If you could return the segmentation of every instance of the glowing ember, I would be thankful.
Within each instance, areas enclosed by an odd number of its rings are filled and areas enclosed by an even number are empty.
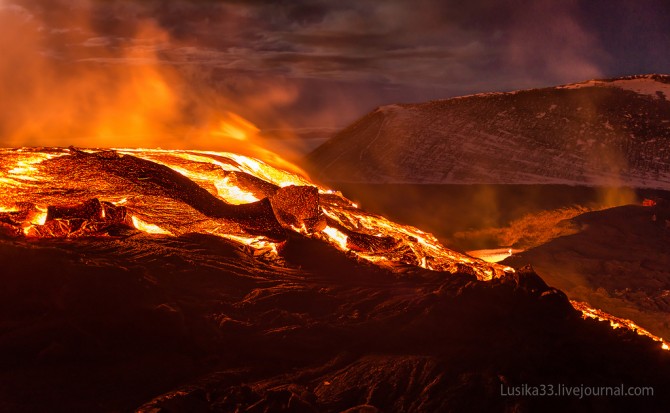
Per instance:
[[[260,200],[250,192],[244,190],[229,182],[229,178],[223,178],[225,179],[215,181],[214,184],[217,190],[217,195],[232,204],[241,204],[255,202]]]
[[[483,260],[487,262],[500,262],[513,255],[524,251],[523,249],[501,248],[497,248],[495,249],[484,249],[480,250],[466,251],[467,254],[472,256]]]
[[[37,207],[38,212],[33,215],[30,221],[33,225],[44,225],[46,221],[47,217],[47,212],[46,208],[41,207]]]
[[[624,328],[632,331],[640,335],[648,337],[660,343],[663,350],[670,350],[669,343],[663,339],[650,333],[630,320],[613,316],[598,309],[593,308],[589,304],[582,302],[571,300],[570,301],[573,307],[582,313],[583,318],[589,318],[608,322],[613,329]]]
[[[226,154],[240,164],[242,170],[281,187],[293,185],[301,186],[304,185],[309,185],[314,186],[314,184],[298,175],[277,169],[257,159],[252,158],[235,154]],[[298,167],[293,167],[294,170],[300,171]]]
[[[269,241],[263,237],[247,237],[228,234],[224,236],[226,238],[235,241],[253,248],[257,251],[263,253],[268,253],[274,256],[278,254],[277,244]]]
[[[327,235],[329,239],[333,241],[343,250],[347,250],[347,236],[341,232],[334,228],[327,226],[322,232]]]
[[[156,225],[144,222],[135,216],[131,216],[132,222],[135,228],[146,233],[155,234],[172,235],[170,232],[163,229]]]
[[[29,181],[34,181],[38,180],[35,173],[39,170],[34,166],[39,164],[45,160],[54,158],[57,155],[45,153],[32,153],[16,161],[13,167],[12,167],[7,170],[7,174],[12,175],[13,178]]]

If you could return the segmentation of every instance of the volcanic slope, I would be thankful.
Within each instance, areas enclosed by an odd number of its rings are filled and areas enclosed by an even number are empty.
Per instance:
[[[550,88],[475,95],[417,104],[404,104],[383,106],[362,118],[307,155],[306,162],[317,180],[333,182],[405,183],[553,184],[580,184],[610,186],[626,185],[636,187],[670,188],[670,75],[643,75],[615,79],[599,80]]]
[[[0,412],[130,411],[151,412],[282,412],[403,411],[407,412],[514,411],[664,411],[670,402],[670,354],[663,344],[624,326],[613,330],[610,323],[583,317],[562,292],[550,287],[530,269],[511,271],[449,252],[428,235],[356,209],[343,197],[253,159],[225,153],[132,150],[84,151],[73,149],[7,150],[2,153],[0,183],[4,194],[0,224]],[[526,397],[514,390],[527,385],[578,386],[643,386],[646,397]]]
[[[525,265],[530,263],[548,283],[564,291],[573,299],[585,301],[609,313],[632,320],[653,333],[665,337],[670,337],[670,206],[666,201],[652,207],[647,207],[631,205],[585,213],[562,223],[562,227],[570,227],[574,233],[554,239],[544,244],[512,256],[503,262],[509,265]]]

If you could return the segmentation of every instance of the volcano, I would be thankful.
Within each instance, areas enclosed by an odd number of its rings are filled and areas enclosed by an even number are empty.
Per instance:
[[[670,75],[642,75],[593,81],[548,88],[517,91],[508,93],[487,93],[417,104],[383,105],[346,128],[308,155],[307,160],[316,178],[333,182],[444,184],[556,184],[606,186],[628,186],[640,188],[670,188],[670,153],[668,144],[670,137]]]
[[[0,255],[2,259],[0,358],[1,411],[121,411],[160,412],[227,411],[376,412],[591,410],[624,411],[636,407],[659,412],[669,403],[670,363],[667,344],[626,320],[614,318],[584,303],[570,302],[562,292],[549,286],[530,268],[515,269],[481,261],[449,250],[429,234],[364,211],[335,191],[321,187],[294,173],[278,169],[256,159],[230,153],[131,149],[85,150],[75,148],[3,149],[1,159]],[[638,392],[638,397],[525,397],[509,389],[541,385],[575,389],[592,386]]]

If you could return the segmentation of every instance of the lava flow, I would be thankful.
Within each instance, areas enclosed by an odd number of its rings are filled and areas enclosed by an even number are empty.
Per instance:
[[[278,169],[257,159],[232,153],[188,150],[133,149],[91,150],[55,148],[2,149],[0,159],[0,236],[26,239],[127,236],[140,232],[162,236],[177,236],[189,233],[205,233],[228,239],[250,248],[255,256],[277,259],[286,240],[293,234],[322,240],[347,253],[380,266],[393,268],[412,266],[451,273],[469,273],[481,280],[490,280],[515,271],[511,268],[474,258],[447,249],[433,236],[410,226],[402,225],[362,210],[340,193],[314,184],[299,174]],[[627,320],[613,317],[583,303],[572,302],[573,307],[586,317],[609,321],[613,328],[623,327],[661,342],[664,349],[670,349],[666,342]]]
[[[586,303],[574,300],[570,300],[571,305],[582,313],[582,317],[585,319],[594,319],[600,321],[608,322],[613,329],[623,328],[634,332],[640,335],[648,337],[655,341],[660,342],[663,350],[670,350],[670,344],[664,339],[654,335],[630,320],[616,317],[601,310],[592,307]]]
[[[232,153],[185,150],[137,149],[87,150],[54,148],[2,149],[0,161],[0,231],[6,236],[36,238],[68,238],[84,236],[112,236],[135,230],[153,234],[178,236],[187,233],[208,233],[248,245],[259,255],[276,256],[288,234],[294,233],[323,240],[341,250],[381,266],[417,266],[436,271],[472,273],[484,281],[514,270],[510,268],[486,262],[446,249],[431,235],[412,227],[398,224],[360,209],[340,193],[314,184],[298,174],[278,169],[256,159]]]

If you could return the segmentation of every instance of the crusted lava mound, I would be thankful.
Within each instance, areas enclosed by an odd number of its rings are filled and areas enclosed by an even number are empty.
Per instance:
[[[69,238],[112,235],[119,236],[133,229],[156,234],[181,235],[191,233],[211,234],[250,245],[260,253],[275,253],[290,233],[323,240],[362,259],[391,267],[408,265],[449,272],[467,271],[484,280],[504,274],[506,267],[489,264],[445,248],[431,235],[412,227],[398,224],[361,210],[338,192],[317,186],[299,175],[275,168],[256,159],[229,153],[135,149],[113,150],[84,150],[68,148],[25,148],[0,150],[0,237]]]

